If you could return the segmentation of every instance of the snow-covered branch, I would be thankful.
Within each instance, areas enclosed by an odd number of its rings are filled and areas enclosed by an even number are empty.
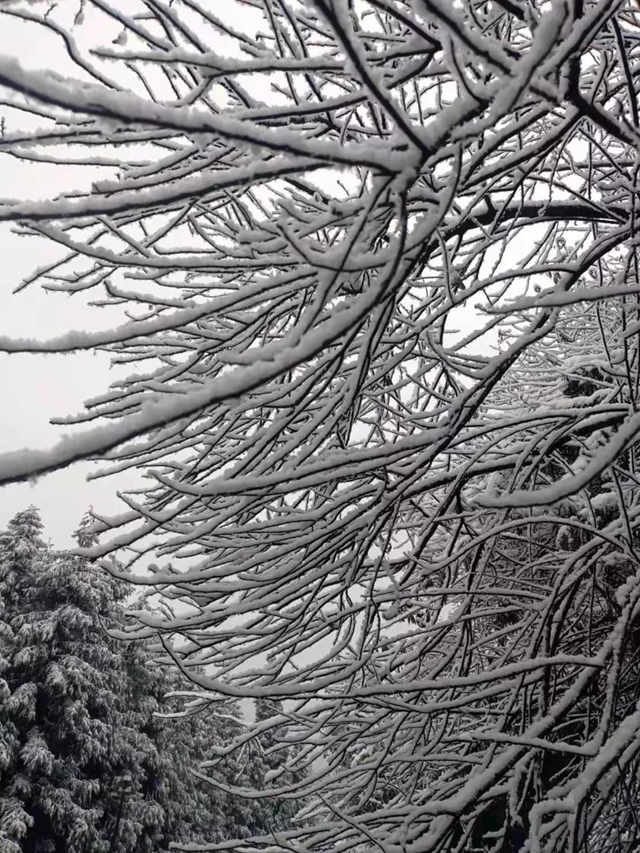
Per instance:
[[[47,340],[14,339],[3,329],[0,352],[35,354],[102,349],[133,370],[63,422],[91,426],[52,449],[0,456],[0,481],[27,479],[86,457],[103,461],[100,475],[133,468],[146,476],[117,518],[96,517],[95,558],[120,550],[110,569],[179,602],[174,608],[137,612],[131,634],[182,637],[168,652],[210,703],[223,696],[287,700],[268,729],[297,756],[297,771],[269,788],[284,797],[309,796],[299,825],[255,844],[274,853],[380,849],[386,853],[503,849],[561,851],[583,842],[605,851],[627,832],[634,839],[631,727],[637,717],[638,475],[638,109],[640,13],[632,0],[414,0],[229,0],[224,4],[195,0],[83,0],[83,20],[66,21],[63,10],[9,0],[0,14],[22,18],[62,39],[78,73],[35,72],[8,58],[0,61],[0,110],[6,110],[0,152],[63,169],[66,161],[119,165],[119,173],[54,198],[2,200],[0,218],[63,247],[64,258],[29,278],[54,291],[88,291],[99,305],[124,308],[129,319],[101,333],[78,330]],[[134,576],[122,561],[152,552],[166,566]],[[225,751],[240,753],[261,731],[240,735]],[[90,24],[110,33],[99,45],[89,39]],[[230,842],[205,849],[255,849]],[[608,784],[606,803],[593,794]]]

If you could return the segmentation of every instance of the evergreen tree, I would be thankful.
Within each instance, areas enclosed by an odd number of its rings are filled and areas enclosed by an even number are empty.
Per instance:
[[[271,699],[258,699],[255,703],[255,725],[263,728],[260,735],[246,745],[244,762],[240,770],[244,785],[266,793],[271,789],[280,789],[295,785],[300,775],[291,769],[293,750],[282,745],[283,727],[277,724],[277,718],[283,714],[282,702]],[[248,817],[251,821],[251,835],[263,835],[291,826],[294,817],[300,806],[299,796],[287,797],[276,795],[255,801],[254,809]]]
[[[303,802],[295,790],[301,774],[292,769],[294,749],[284,747],[278,742],[279,728],[277,722],[271,726],[262,725],[282,714],[281,702],[271,700],[257,700],[255,704],[255,718],[252,724],[243,719],[236,704],[225,704],[223,708],[203,713],[194,710],[193,722],[198,729],[210,732],[213,718],[217,744],[227,744],[226,750],[212,744],[210,735],[204,737],[206,757],[196,775],[213,794],[209,806],[209,820],[197,825],[199,830],[210,842],[270,835],[291,828]],[[204,738],[195,736],[191,732],[191,741],[201,743]],[[261,730],[259,736],[251,736],[257,727]],[[281,792],[283,788],[292,788],[286,795]],[[202,704],[204,700],[195,700],[194,705]],[[192,749],[191,762],[197,751]]]
[[[0,786],[3,805],[0,832],[3,853],[20,849],[29,853],[126,851],[149,850],[162,836],[166,818],[162,804],[154,795],[152,780],[160,760],[154,740],[136,724],[148,710],[143,707],[132,713],[134,683],[131,678],[131,665],[122,667],[129,653],[105,632],[117,620],[127,587],[79,558],[52,552],[40,539],[41,524],[37,511],[32,508],[17,514],[0,540],[0,573],[3,604],[3,674],[0,718],[5,735]]]
[[[36,510],[31,508],[14,517],[9,524],[9,530],[0,536],[0,795],[0,852],[5,853],[19,853],[23,840],[33,830],[35,819],[25,807],[25,802],[31,791],[25,771],[37,772],[37,762],[34,748],[38,745],[35,730],[28,746],[27,737],[33,717],[36,686],[29,680],[16,685],[11,677],[17,644],[10,614],[33,573],[33,564],[45,546],[40,536],[42,525]],[[48,763],[50,754],[43,748],[40,755],[40,763]]]
[[[221,789],[218,785],[244,787],[264,784],[264,762],[261,756],[226,757],[204,778],[193,773],[193,768],[212,756],[215,744],[237,735],[243,727],[237,705],[230,703],[213,713],[207,703],[197,697],[185,705],[184,699],[166,697],[191,687],[175,666],[163,666],[151,644],[118,640],[108,632],[124,627],[124,604],[130,587],[79,556],[50,550],[41,539],[42,523],[34,507],[14,516],[0,542],[0,853],[125,853],[167,849],[170,842],[200,843],[270,831],[292,815],[278,803],[245,799]],[[92,537],[85,520],[76,534],[80,546],[90,545]]]

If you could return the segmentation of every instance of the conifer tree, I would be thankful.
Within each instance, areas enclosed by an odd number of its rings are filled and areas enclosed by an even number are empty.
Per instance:
[[[248,835],[265,836],[284,828],[290,828],[301,804],[299,796],[292,795],[286,796],[275,792],[294,786],[300,777],[292,768],[293,750],[280,743],[283,727],[277,723],[283,712],[282,704],[279,700],[257,699],[254,706],[255,717],[254,725],[261,733],[246,742],[237,757],[235,786],[263,793],[262,797],[246,801],[243,819],[244,833]],[[268,796],[272,790],[274,796]]]
[[[5,735],[0,788],[2,799],[0,834],[3,853],[21,850],[31,853],[97,853],[151,850],[162,836],[166,821],[165,809],[153,786],[160,760],[157,745],[138,723],[151,710],[134,702],[131,651],[109,637],[106,631],[116,621],[127,587],[79,558],[51,551],[40,538],[42,524],[34,507],[17,514],[0,538],[0,573],[3,604],[3,675],[0,717]]]
[[[13,517],[0,539],[0,853],[125,853],[167,849],[170,843],[205,843],[270,831],[289,821],[293,812],[276,801],[254,801],[223,790],[225,786],[241,788],[263,783],[266,770],[262,749],[259,756],[253,746],[243,757],[229,756],[210,769],[206,778],[192,770],[211,756],[216,744],[236,736],[244,728],[238,706],[230,702],[214,713],[201,698],[167,697],[188,687],[177,668],[163,665],[153,645],[116,639],[110,632],[122,627],[129,587],[83,558],[49,548],[41,538],[42,526],[38,512],[33,506]],[[87,547],[93,540],[86,518],[76,533],[78,544]]]

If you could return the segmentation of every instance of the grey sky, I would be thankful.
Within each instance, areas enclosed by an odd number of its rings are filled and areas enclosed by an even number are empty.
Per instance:
[[[51,446],[64,434],[78,428],[49,425],[49,418],[82,412],[84,401],[105,391],[113,377],[106,354],[79,353],[65,356],[9,355],[0,353],[0,379],[4,397],[0,413],[0,452],[26,448],[43,449]],[[72,329],[99,329],[119,324],[124,318],[111,311],[91,309],[84,294],[45,293],[37,284],[13,297],[12,290],[35,268],[60,256],[60,249],[38,238],[14,236],[9,226],[0,226],[0,246],[3,261],[0,270],[0,334],[46,339]],[[107,515],[125,510],[115,491],[141,482],[134,473],[85,483],[86,474],[98,465],[82,464],[42,477],[35,483],[0,487],[0,529],[19,510],[32,503],[40,508],[47,532],[56,546],[70,545],[72,532],[90,504]],[[48,199],[71,189],[88,190],[95,179],[110,176],[107,171],[83,166],[55,166],[22,162],[0,153],[0,198]],[[71,61],[60,38],[38,25],[3,16],[0,31],[0,55],[16,57],[25,68],[50,69],[73,78],[91,80]],[[83,48],[110,43],[121,35],[120,29],[89,5],[80,24],[77,17],[83,5],[79,0],[60,0],[51,6],[51,16],[72,28]],[[260,16],[252,16],[247,7],[239,7],[234,0],[216,0],[216,12],[237,24],[240,15],[243,29],[259,26]],[[8,130],[38,127],[38,120],[0,106]],[[224,55],[238,51],[234,43],[210,33],[212,43]],[[132,15],[138,8],[138,0],[127,0],[126,11]],[[266,81],[247,82],[264,95]],[[125,83],[135,89],[139,82],[133,75]],[[44,7],[36,3],[33,10],[41,12]],[[108,70],[116,74],[115,65]]]
[[[78,429],[49,425],[49,418],[75,414],[82,411],[84,401],[105,391],[114,377],[106,354],[81,353],[59,356],[0,354],[0,378],[3,396],[0,408],[0,452],[26,448],[43,449],[51,446],[64,434]],[[72,329],[95,329],[115,326],[125,318],[113,311],[91,309],[84,294],[45,293],[37,284],[13,297],[12,291],[32,270],[61,256],[59,248],[35,237],[16,237],[9,226],[0,226],[0,334],[46,339]],[[86,483],[85,476],[96,465],[80,463],[60,472],[44,476],[34,483],[0,487],[0,529],[19,510],[32,503],[40,508],[47,532],[56,546],[67,546],[72,542],[71,533],[90,504],[106,514],[124,511],[115,491],[140,482],[133,473]],[[60,166],[22,162],[0,153],[0,198],[45,199],[73,189],[88,190],[94,180],[115,174],[94,167]],[[3,16],[0,31],[0,55],[16,57],[25,68],[52,69],[63,75],[92,81],[71,61],[61,39],[39,25]],[[51,6],[51,16],[72,28],[83,48],[110,43],[120,35],[119,27],[92,7],[86,7],[82,23],[74,23],[82,7],[80,0],[60,0]],[[4,116],[7,130],[36,128],[39,120],[0,106],[0,116]],[[235,0],[216,0],[216,12],[237,21],[240,13]],[[227,40],[213,38],[220,53],[231,54],[235,46]],[[252,17],[249,9],[242,7],[242,28],[251,28]],[[126,9],[132,15],[138,8],[138,0],[127,0]],[[132,75],[126,84],[135,89],[139,81]],[[35,3],[34,11],[44,11],[44,4]]]
[[[0,377],[3,396],[0,411],[0,452],[25,448],[44,449],[78,428],[51,426],[48,419],[82,412],[84,401],[105,391],[114,377],[105,354],[80,353],[68,355],[0,355]],[[91,309],[84,294],[45,293],[37,284],[13,297],[12,290],[35,268],[60,256],[61,250],[39,238],[15,236],[9,226],[0,226],[2,262],[0,269],[0,333],[16,337],[49,338],[72,329],[99,329],[119,324],[123,319],[116,311]],[[90,503],[106,515],[124,510],[114,491],[141,482],[135,474],[86,483],[84,479],[92,464],[76,464],[67,470],[42,477],[36,483],[0,487],[0,529],[14,513],[32,502],[41,509],[47,532],[58,547],[71,543],[70,535]],[[49,199],[66,190],[88,190],[93,181],[110,173],[92,167],[60,166],[23,162],[0,153],[0,198]],[[40,26],[3,16],[0,31],[0,55],[16,57],[26,68],[49,68],[81,80],[83,73],[69,58],[61,40]],[[105,27],[105,16],[94,19],[95,9],[88,7],[85,21],[74,30],[81,45],[108,44],[120,35],[118,27]],[[59,0],[50,13],[70,26],[81,8],[80,0]],[[9,130],[38,125],[38,120],[0,106]],[[454,317],[459,329],[472,329],[476,320],[472,305],[458,308]],[[238,22],[238,8],[234,0],[216,0],[216,12]],[[275,97],[266,78],[244,82],[265,98]],[[252,28],[256,22],[242,7],[242,29]],[[138,0],[127,0],[127,11],[134,12]],[[222,54],[231,50],[226,43],[215,44]],[[329,173],[321,175],[325,186],[332,180]]]
[[[0,451],[48,447],[73,428],[49,425],[49,417],[70,415],[81,411],[85,400],[106,390],[111,378],[108,356],[102,354],[79,353],[70,355],[0,355],[0,377],[3,403],[0,408]],[[5,335],[47,338],[73,328],[96,328],[118,322],[113,313],[89,308],[83,294],[73,295],[46,293],[37,284],[17,295],[11,293],[26,274],[60,256],[60,250],[40,238],[15,236],[10,226],[0,227],[0,328]],[[85,483],[85,475],[96,465],[77,464],[66,470],[43,477],[34,483],[0,487],[0,528],[19,510],[32,503],[40,508],[47,533],[58,547],[72,543],[71,534],[90,503],[107,513],[118,511],[121,506],[115,494],[116,480]],[[66,190],[88,188],[99,172],[95,169],[86,167],[58,167],[18,161],[7,155],[0,155],[0,198],[50,198]],[[79,76],[54,37],[38,26],[3,17],[0,33],[0,55],[17,57],[25,67],[55,67],[58,71]],[[28,126],[28,119],[11,111],[6,121]],[[69,14],[79,7],[75,2],[62,2]],[[120,477],[118,484],[121,488],[126,478]]]
[[[112,378],[107,355],[82,352],[68,355],[46,355],[0,354],[0,372],[3,402],[0,412],[0,451],[50,447],[61,435],[75,428],[49,425],[49,417],[70,415],[81,411],[85,400],[105,390]],[[2,331],[13,336],[49,337],[71,328],[96,328],[104,313],[87,307],[82,295],[71,298],[63,294],[46,293],[36,285],[12,297],[11,292],[26,273],[52,257],[52,249],[42,240],[35,238],[19,238],[4,226],[0,231],[0,244],[3,264],[0,273]],[[71,532],[91,502],[108,512],[117,511],[118,501],[114,494],[115,482],[100,481],[85,484],[85,475],[94,465],[78,464],[67,470],[43,477],[33,484],[10,485],[0,489],[0,527],[15,513],[32,502],[41,508],[47,531],[57,546],[69,545]],[[0,181],[7,166],[2,162],[0,172]]]

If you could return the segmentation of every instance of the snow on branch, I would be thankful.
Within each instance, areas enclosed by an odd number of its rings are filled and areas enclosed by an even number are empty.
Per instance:
[[[78,330],[44,340],[15,339],[2,328],[0,350],[10,355],[102,350],[130,371],[87,401],[85,411],[62,419],[70,434],[51,450],[0,455],[0,482],[24,480],[89,457],[103,463],[95,477],[128,470],[135,481],[117,517],[95,516],[100,540],[89,552],[115,574],[147,587],[165,606],[136,611],[124,636],[160,636],[165,652],[212,708],[225,695],[270,703],[272,713],[228,742],[220,754],[241,756],[267,737],[290,752],[286,771],[266,774],[265,790],[244,792],[252,800],[276,795],[301,802],[297,823],[278,835],[207,845],[210,850],[316,853],[377,849],[384,853],[461,853],[472,850],[637,849],[640,837],[634,808],[640,794],[636,741],[640,588],[639,407],[638,107],[640,13],[635,2],[603,0],[413,0],[231,0],[224,4],[193,0],[85,0],[72,24],[61,7],[8,0],[0,11],[46,29],[65,47],[78,72],[34,71],[8,56],[0,61],[1,154],[62,169],[66,161],[96,166],[94,185],[52,198],[2,200],[0,219],[63,248],[62,259],[36,271],[24,284],[89,296],[94,306],[120,308],[128,319],[100,333]],[[151,572],[131,572],[147,554],[158,563]]]

